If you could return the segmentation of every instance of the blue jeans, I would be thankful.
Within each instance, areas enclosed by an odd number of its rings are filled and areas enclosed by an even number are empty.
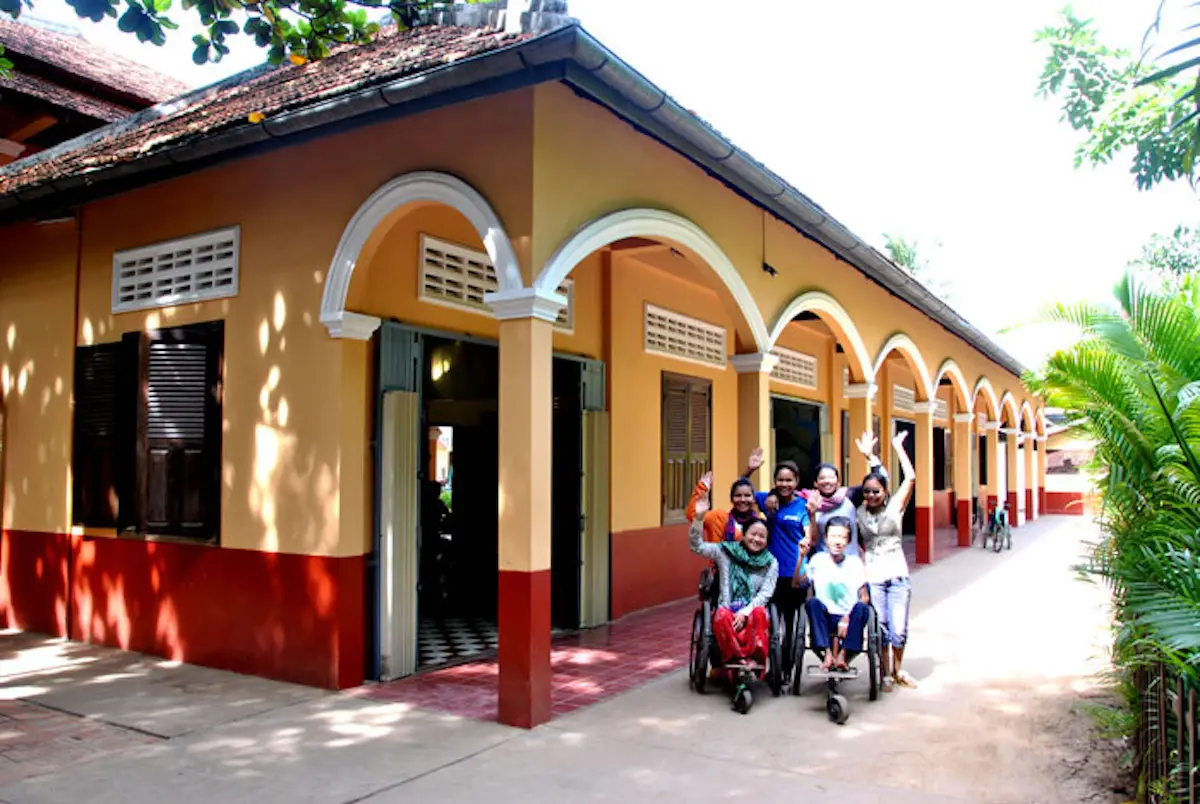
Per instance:
[[[823,650],[830,647],[832,636],[836,636],[838,625],[841,615],[831,614],[819,599],[812,597],[807,602],[806,606],[808,611],[811,634],[811,645],[814,650]],[[862,650],[864,632],[869,612],[867,604],[857,601],[850,612],[847,633],[842,645],[843,649],[849,654],[856,653]]]
[[[908,626],[908,619],[911,596],[911,585],[908,577],[896,577],[880,583],[869,583],[869,591],[872,605],[875,609],[883,636],[884,644],[903,649],[906,643]]]

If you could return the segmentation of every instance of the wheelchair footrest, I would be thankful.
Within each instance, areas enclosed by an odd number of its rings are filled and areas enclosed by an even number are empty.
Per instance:
[[[825,669],[819,665],[814,664],[807,667],[807,675],[811,677],[844,680],[850,680],[857,679],[859,675],[859,671],[857,667],[851,666],[848,670]]]
[[[766,670],[766,666],[751,662],[740,663],[742,662],[736,662],[723,665],[723,669],[733,671],[762,672]]]

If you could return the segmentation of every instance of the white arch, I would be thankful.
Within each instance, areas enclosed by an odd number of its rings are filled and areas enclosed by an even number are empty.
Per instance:
[[[921,386],[917,391],[918,401],[928,401],[932,400],[936,392],[931,381],[929,370],[916,344],[905,333],[897,333],[890,337],[881,349],[873,364],[873,372],[875,377],[879,377],[879,372],[888,355],[895,350],[906,356],[910,365],[914,370],[917,382]]]
[[[535,293],[542,295],[554,293],[579,262],[594,252],[617,241],[631,237],[658,238],[675,243],[692,251],[710,267],[728,290],[750,329],[758,352],[769,352],[772,342],[768,335],[765,323],[747,285],[729,258],[713,239],[692,221],[673,213],[651,208],[633,208],[607,214],[586,224],[560,245],[534,282]]]
[[[856,364],[855,368],[863,375],[866,382],[874,382],[874,373],[867,349],[849,313],[829,294],[819,291],[809,291],[794,299],[777,319],[772,329],[770,339],[771,346],[775,344],[788,324],[797,316],[804,312],[812,312],[834,323],[843,347]]]
[[[1014,397],[1011,391],[1005,391],[1001,397],[999,406],[1002,411],[1006,406],[1011,411],[1012,417],[1012,426],[1018,430],[1020,426],[1020,413]]]
[[[1000,414],[1000,405],[990,380],[985,376],[981,376],[977,382],[972,397],[971,405],[973,410],[981,392],[983,392],[989,405],[990,415],[994,416],[998,421]]]
[[[973,409],[973,394],[970,386],[967,382],[961,369],[952,358],[947,358],[941,365],[933,381],[933,390],[935,394],[944,376],[949,376],[952,382],[956,387],[964,403]]]
[[[443,172],[417,171],[393,179],[375,190],[353,215],[342,234],[326,277],[320,320],[328,327],[333,337],[369,337],[371,332],[355,331],[354,322],[374,321],[371,331],[379,324],[377,319],[345,311],[345,304],[352,276],[366,241],[385,218],[396,210],[414,202],[435,202],[454,208],[468,220],[478,233],[496,271],[500,291],[515,290],[523,286],[519,264],[508,236],[497,214],[481,194],[462,180]]]
[[[1038,435],[1045,436],[1047,432],[1047,428],[1045,407],[1043,406],[1038,408],[1035,414],[1035,417],[1037,428]]]
[[[1036,432],[1036,419],[1035,419],[1032,406],[1027,399],[1022,401],[1020,408],[1019,417],[1022,424],[1027,421],[1032,431]]]

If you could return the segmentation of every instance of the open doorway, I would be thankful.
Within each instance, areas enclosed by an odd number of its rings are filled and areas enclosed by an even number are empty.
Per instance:
[[[799,488],[812,488],[815,483],[817,467],[822,461],[821,405],[784,397],[772,396],[772,424],[774,432],[774,458],[777,463],[788,460],[795,462],[799,469]]]
[[[916,429],[915,422],[898,418],[893,418],[893,438],[903,432],[907,433],[907,437],[904,442],[904,450],[915,467],[916,462],[915,447]],[[916,503],[914,498],[910,499],[904,511],[902,521],[902,532],[906,535],[916,535]],[[897,458],[893,453],[892,460],[892,477],[897,479],[902,476]]]
[[[497,648],[498,561],[499,349],[493,343],[422,334],[418,336],[420,405],[417,467],[419,488],[416,589],[416,671],[482,658]],[[578,629],[580,620],[580,594],[582,471],[582,369],[579,361],[556,356],[553,366],[553,421],[552,490],[546,502],[551,514],[551,619],[559,631]]]

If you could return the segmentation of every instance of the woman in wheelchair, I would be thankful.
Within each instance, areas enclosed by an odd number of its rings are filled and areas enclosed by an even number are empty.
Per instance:
[[[720,586],[716,610],[713,615],[713,633],[725,665],[751,664],[761,671],[766,668],[770,642],[769,619],[766,606],[774,592],[778,574],[778,564],[774,556],[767,550],[768,534],[765,522],[756,518],[743,530],[741,541],[704,542],[703,537],[705,515],[709,509],[708,499],[702,497],[694,501],[695,516],[688,531],[691,551],[715,562],[717,566]]]
[[[812,649],[823,657],[822,670],[848,670],[850,660],[863,649],[864,631],[868,620],[870,600],[865,566],[860,557],[845,555],[850,540],[852,524],[847,517],[833,517],[825,523],[825,551],[810,556],[807,572],[814,594],[806,603],[810,624]],[[808,540],[816,537],[815,526],[810,522]]]

